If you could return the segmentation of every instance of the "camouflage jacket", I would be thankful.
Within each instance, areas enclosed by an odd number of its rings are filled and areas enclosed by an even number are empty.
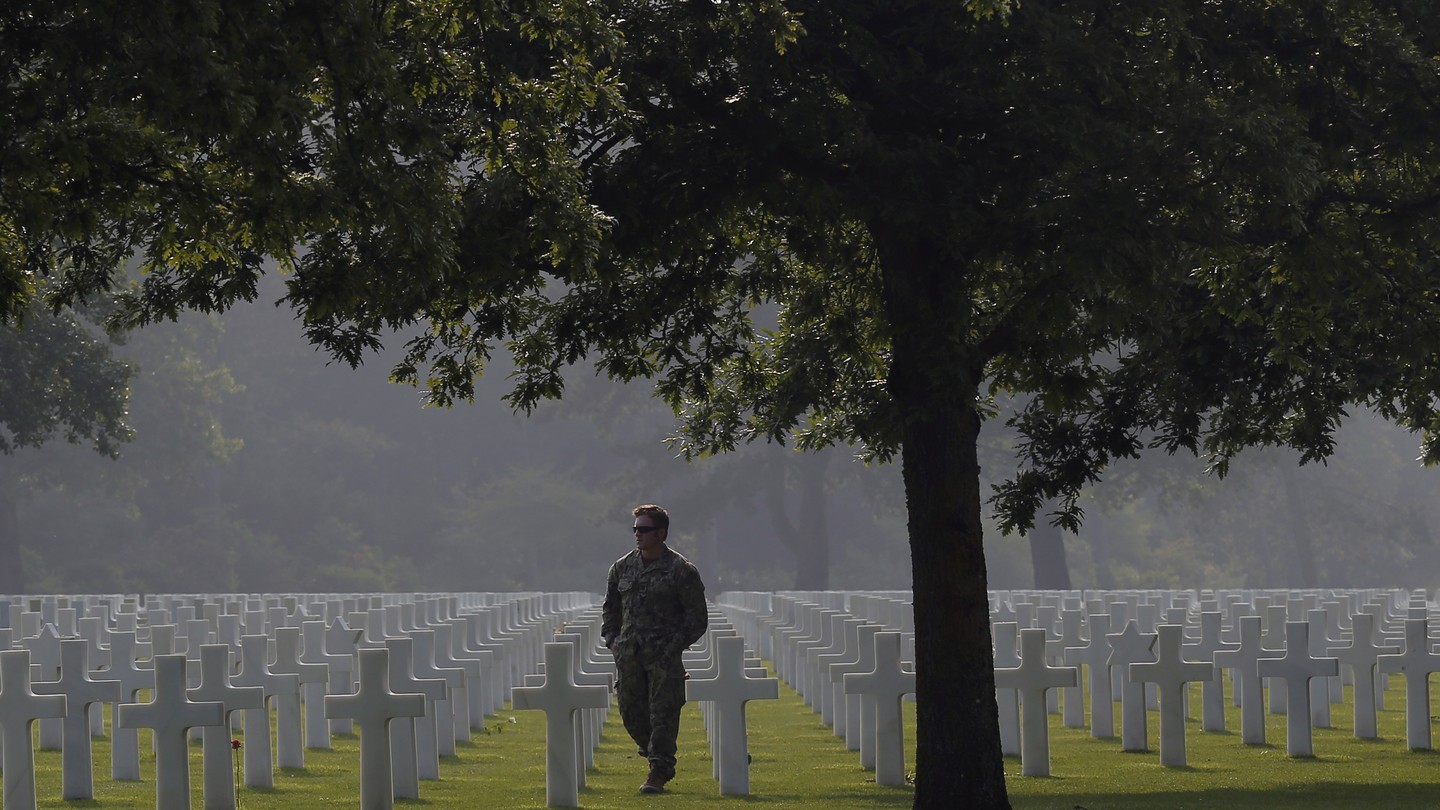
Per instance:
[[[636,549],[618,560],[609,569],[606,595],[603,606],[601,636],[605,643],[615,642],[617,652],[642,654],[646,658],[677,655],[700,638],[709,624],[703,583],[695,566],[682,555],[667,547],[662,557],[647,563]]]

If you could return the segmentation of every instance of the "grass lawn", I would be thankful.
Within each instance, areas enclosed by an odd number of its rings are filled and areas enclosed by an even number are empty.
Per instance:
[[[1083,729],[1063,729],[1058,715],[1051,715],[1052,777],[1021,777],[1019,758],[1006,758],[1006,774],[1015,810],[1137,810],[1209,808],[1397,810],[1440,807],[1440,754],[1405,750],[1403,683],[1393,678],[1377,741],[1354,740],[1348,704],[1332,706],[1333,729],[1314,730],[1314,758],[1291,759],[1284,753],[1285,717],[1269,716],[1266,747],[1240,744],[1238,709],[1230,709],[1228,733],[1204,733],[1194,719],[1187,726],[1189,768],[1162,768],[1158,758],[1158,716],[1150,713],[1150,753],[1123,754],[1118,738],[1095,740]],[[697,708],[688,705],[682,727],[679,773],[665,794],[646,797],[635,792],[647,773],[613,710],[579,801],[584,808],[712,808],[744,806],[836,810],[910,807],[913,789],[880,787],[795,693],[782,684],[781,700],[750,702],[751,796],[720,797]],[[488,719],[486,729],[458,747],[458,756],[441,760],[441,781],[422,781],[420,801],[397,801],[397,807],[460,808],[544,808],[544,716],[538,711],[506,712]],[[277,771],[274,790],[240,789],[240,810],[278,810],[358,807],[358,738],[335,737],[333,751],[307,750],[305,769]],[[39,807],[47,808],[154,808],[153,757],[142,753],[142,781],[119,783],[109,780],[109,740],[95,739],[95,801],[62,801],[59,751],[36,752]],[[191,748],[194,807],[202,807],[199,744]],[[907,764],[914,766],[914,704],[906,704]],[[1199,715],[1199,686],[1191,697],[1192,714]],[[149,750],[147,732],[142,730],[142,752]]]

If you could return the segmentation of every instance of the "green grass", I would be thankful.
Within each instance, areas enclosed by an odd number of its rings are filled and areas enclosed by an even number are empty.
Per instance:
[[[1349,705],[1332,706],[1333,729],[1314,730],[1314,758],[1289,758],[1284,753],[1285,718],[1269,716],[1266,747],[1240,744],[1238,710],[1230,708],[1229,733],[1204,733],[1194,719],[1187,726],[1189,768],[1163,768],[1158,761],[1158,717],[1150,713],[1150,753],[1123,754],[1118,738],[1096,740],[1084,729],[1063,729],[1058,714],[1051,717],[1052,777],[1021,777],[1019,758],[1006,758],[1007,783],[1015,810],[1136,810],[1209,808],[1402,810],[1440,805],[1440,754],[1405,749],[1403,690],[1395,679],[1380,719],[1381,741],[1359,741],[1352,738]],[[813,712],[782,683],[780,701],[750,702],[751,796],[720,797],[697,708],[687,705],[681,736],[679,773],[664,795],[644,796],[635,792],[647,771],[612,710],[579,803],[586,808],[713,808],[742,806],[842,810],[909,807],[914,796],[910,787],[880,787]],[[397,801],[397,807],[459,808],[544,808],[544,717],[539,711],[506,712],[487,720],[486,729],[458,747],[458,756],[442,759],[440,781],[422,781],[420,801]],[[274,790],[239,790],[240,810],[282,810],[358,806],[358,738],[335,737],[333,751],[308,750],[304,770],[277,770]],[[94,739],[96,799],[88,802],[60,800],[60,752],[37,751],[37,791],[43,808],[154,808],[153,764],[146,732],[142,732],[142,781],[118,783],[109,779],[109,740]],[[191,746],[194,807],[202,807],[199,744]],[[907,763],[914,768],[914,704],[906,704]],[[1198,686],[1191,698],[1192,714],[1200,713]]]

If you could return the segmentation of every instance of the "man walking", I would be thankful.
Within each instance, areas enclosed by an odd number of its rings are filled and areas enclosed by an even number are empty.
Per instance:
[[[615,562],[609,569],[601,637],[614,656],[618,678],[617,695],[623,724],[651,766],[641,793],[660,793],[675,773],[677,739],[680,715],[685,699],[685,673],[681,653],[703,635],[709,622],[703,583],[694,564],[667,546],[669,517],[661,506],[645,504],[632,509],[636,548]]]

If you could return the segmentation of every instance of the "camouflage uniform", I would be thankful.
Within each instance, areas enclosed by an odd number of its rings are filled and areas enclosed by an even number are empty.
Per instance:
[[[680,654],[703,635],[709,622],[703,584],[697,569],[684,556],[667,547],[661,557],[647,563],[636,549],[618,560],[609,569],[601,635],[607,644],[613,643],[618,678],[617,695],[623,725],[653,766],[667,778],[673,777],[680,713],[685,701],[685,673]]]

